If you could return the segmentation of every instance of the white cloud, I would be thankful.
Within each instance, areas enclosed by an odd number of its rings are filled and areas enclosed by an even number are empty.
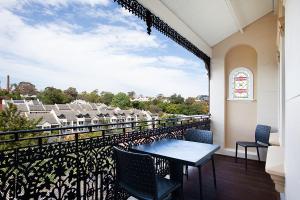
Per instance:
[[[84,14],[94,18],[102,19],[101,18],[106,20],[110,22],[111,23],[121,23],[127,26],[127,28],[132,28],[138,30],[145,30],[146,28],[147,27],[142,27],[140,24],[136,23],[137,17],[132,15],[130,12],[123,8],[116,9],[112,10],[104,9],[98,7],[96,8],[92,8],[90,9],[86,12]]]
[[[122,15],[130,17],[131,16],[133,15],[128,11],[128,10],[123,7],[122,7],[118,10]]]
[[[154,95],[160,93],[170,95],[176,92],[186,96],[194,96],[202,93],[206,93],[207,84],[200,73],[192,76],[186,71],[185,66],[199,67],[198,64],[176,56],[164,56],[156,57],[141,55],[134,52],[146,49],[155,51],[164,47],[155,36],[148,36],[144,30],[130,29],[121,26],[103,25],[96,27],[91,32],[73,32],[76,27],[65,22],[55,23],[46,23],[42,25],[28,25],[18,16],[9,11],[4,9],[0,10],[0,69],[2,73],[6,73],[11,75],[12,79],[30,81],[36,84],[40,89],[49,86],[54,86],[63,89],[70,86],[75,86],[81,91],[86,90],[90,91],[96,89],[115,92],[134,90],[145,95]],[[53,0],[52,3],[57,2]]]
[[[33,3],[37,3],[46,6],[65,6],[72,3],[73,5],[74,3],[92,6],[101,5],[108,5],[110,2],[110,0],[1,0],[0,3],[0,7],[13,8],[17,7],[19,8],[27,4]]]
[[[17,5],[17,0],[1,0],[0,2],[0,6],[3,7],[12,7],[16,5]]]

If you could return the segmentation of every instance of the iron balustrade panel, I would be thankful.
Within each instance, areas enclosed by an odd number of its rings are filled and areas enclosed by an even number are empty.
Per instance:
[[[125,133],[105,135],[94,138],[78,139],[78,134],[75,134],[75,139],[70,141],[63,141],[0,151],[0,199],[60,199],[92,199],[109,200],[114,198],[115,165],[113,157],[112,147],[117,145],[126,149],[131,145],[135,145],[148,143],[165,138],[171,138],[182,139],[184,131],[188,128],[195,127],[209,129],[210,118],[202,118],[204,119],[190,121],[185,124],[176,122],[171,126],[153,126],[152,129],[134,130]],[[168,161],[156,157],[155,162],[158,175],[164,176],[169,173]],[[124,192],[120,192],[119,197],[125,200],[129,196]]]

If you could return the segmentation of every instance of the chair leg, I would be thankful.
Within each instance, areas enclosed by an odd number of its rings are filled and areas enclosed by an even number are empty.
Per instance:
[[[247,171],[247,147],[245,147],[245,168]]]
[[[202,183],[202,179],[201,166],[198,166],[199,181],[200,196],[200,200],[203,199]]]
[[[215,167],[214,156],[211,157],[213,171],[214,185],[215,189],[217,187],[216,182],[216,176]]]
[[[188,172],[188,165],[185,165],[186,169],[186,175],[188,181],[188,175],[189,177]]]
[[[256,147],[258,159],[259,163],[261,161],[260,158],[259,149],[260,148]]]
[[[236,142],[236,146],[235,159],[235,163],[237,163],[237,158],[238,148],[238,144]]]
[[[115,183],[115,187],[114,196],[114,200],[118,200],[119,198],[119,188],[117,183]]]

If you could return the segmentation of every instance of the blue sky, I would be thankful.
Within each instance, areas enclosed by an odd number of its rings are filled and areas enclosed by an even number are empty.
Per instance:
[[[122,92],[134,91],[138,94],[142,94],[146,96],[154,96],[160,93],[167,95],[178,93],[186,97],[202,94],[207,94],[208,84],[204,63],[198,58],[165,36],[153,29],[151,36],[147,35],[145,23],[125,10],[111,0],[0,0],[0,72],[1,86],[5,86],[5,78],[8,73],[11,77],[12,82],[29,81],[35,84],[39,90],[47,86],[53,86],[58,88],[65,89],[70,86],[76,87],[80,91],[91,91],[95,89],[101,91]]]

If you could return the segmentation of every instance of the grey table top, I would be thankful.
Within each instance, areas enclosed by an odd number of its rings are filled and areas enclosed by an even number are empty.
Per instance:
[[[196,166],[200,164],[208,158],[218,150],[221,149],[219,145],[194,142],[187,141],[183,140],[169,139],[161,139],[163,140],[156,141],[152,143],[139,145],[131,147],[134,152],[143,153],[149,154],[153,156],[160,157],[179,162],[182,162],[182,164],[186,164]]]

